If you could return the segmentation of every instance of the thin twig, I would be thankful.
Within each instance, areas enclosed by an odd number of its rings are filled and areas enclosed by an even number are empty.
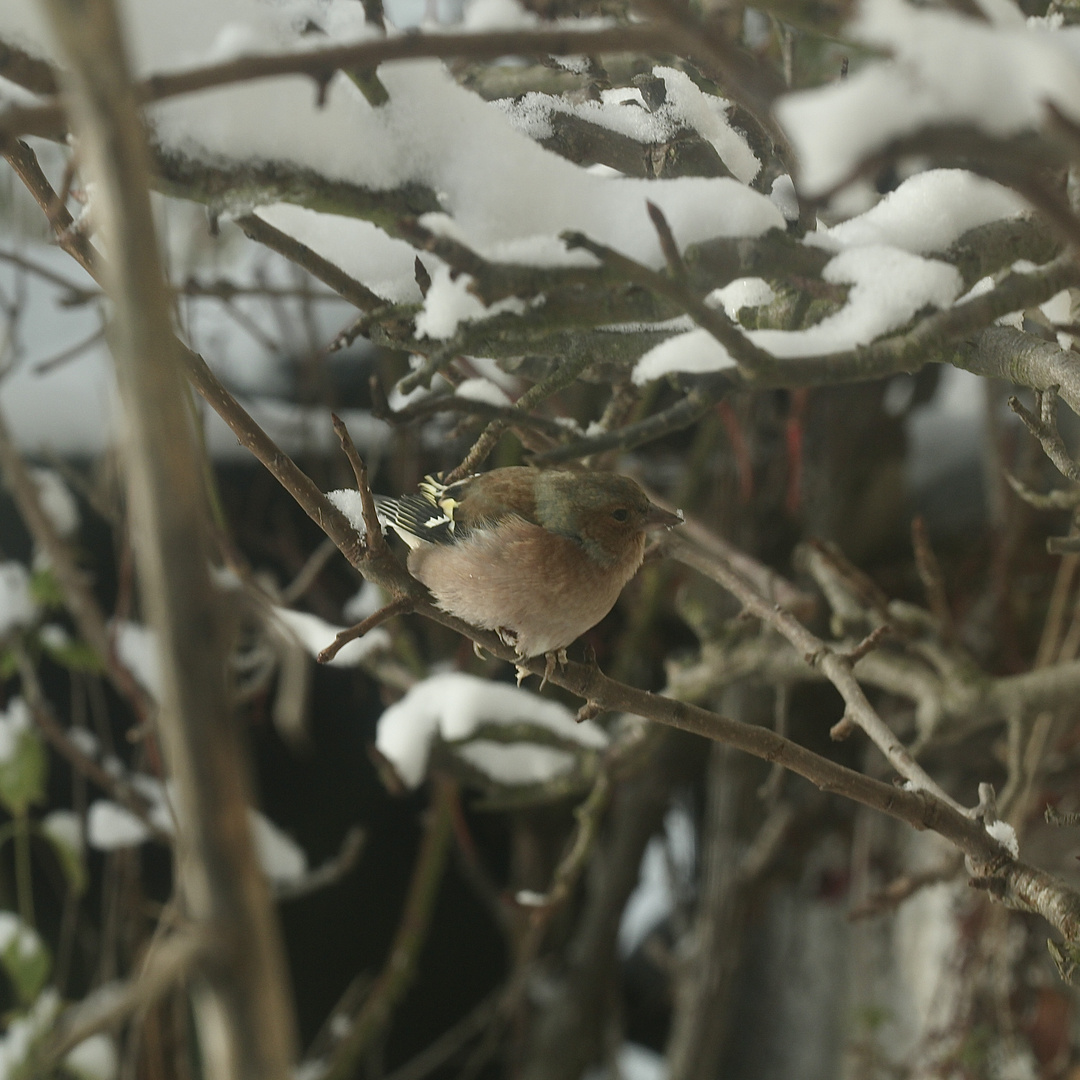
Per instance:
[[[154,704],[129,671],[116,657],[107,623],[85,575],[79,567],[69,546],[57,532],[41,505],[37,488],[15,445],[9,429],[0,410],[0,470],[22,518],[37,544],[48,556],[52,572],[61,588],[65,605],[83,638],[100,660],[110,681],[119,693],[132,704],[141,723],[153,710]]]
[[[685,282],[687,275],[687,269],[669,224],[661,208],[651,201],[646,201],[646,208],[655,230],[671,276],[681,282]]]
[[[320,664],[330,663],[343,647],[352,641],[362,637],[374,629],[398,615],[410,612],[415,610],[415,601],[410,596],[400,596],[360,622],[338,632],[333,642],[318,653],[317,659]]]
[[[932,885],[953,880],[963,868],[963,858],[954,857],[949,859],[939,867],[916,873],[906,874],[896,879],[856,907],[850,910],[847,917],[851,921],[857,921],[893,910],[916,893]]]
[[[116,1026],[126,1018],[144,1008],[189,976],[198,965],[220,949],[220,942],[215,941],[207,926],[180,930],[150,949],[139,975],[124,984],[107,983],[68,1009],[57,1022],[54,1034],[34,1063],[40,1070],[33,1075],[47,1075],[66,1053],[93,1034]]]
[[[711,307],[689,290],[680,280],[666,277],[614,250],[591,240],[583,233],[572,232],[563,234],[562,238],[570,250],[581,248],[598,257],[604,265],[617,272],[628,280],[674,302],[724,347],[741,370],[752,374],[771,370],[774,362],[773,356],[753,343],[722,309]]]
[[[590,357],[584,356],[564,361],[546,378],[530,387],[515,403],[515,409],[526,413],[544,400],[574,382],[590,364]],[[461,463],[447,474],[445,482],[452,483],[471,474],[488,456],[509,425],[505,421],[497,420],[490,423],[480,435]]]
[[[87,778],[113,800],[123,806],[137,817],[156,840],[167,845],[172,845],[173,837],[151,820],[149,804],[141,794],[115,774],[106,770],[92,757],[79,748],[57,720],[43,690],[35,668],[24,648],[16,642],[12,647],[20,676],[21,690],[35,722],[47,740],[77,773]]]
[[[394,1010],[413,981],[421,949],[427,939],[432,914],[452,841],[451,816],[452,782],[441,778],[436,782],[423,838],[416,859],[403,912],[387,960],[347,1033],[335,1048],[332,1061],[322,1080],[348,1080],[356,1075],[358,1067],[374,1044],[385,1032]]]
[[[366,465],[361,458],[343,421],[335,414],[331,414],[334,431],[338,436],[343,450],[353,470],[357,488],[361,496],[363,517],[365,528],[365,547],[374,557],[382,557],[390,552],[380,523],[372,492],[368,482]]]
[[[959,812],[964,813],[963,807],[949,796],[915,760],[871,706],[853,673],[853,663],[847,656],[832,649],[780,606],[765,600],[718,559],[712,568],[712,576],[739,600],[749,612],[773,627],[802,654],[807,664],[821,668],[843,697],[850,716],[882,752],[900,775],[917,787],[930,793]],[[667,552],[677,560],[687,545],[677,534],[671,534],[663,540]]]
[[[1046,455],[1064,477],[1075,482],[1080,482],[1080,468],[1064,444],[1057,426],[1056,413],[1056,403],[1059,386],[1052,386],[1035,393],[1038,415],[1032,414],[1014,395],[1008,399],[1009,408],[1018,415],[1029,431],[1040,443]]]
[[[930,610],[940,625],[943,639],[953,640],[956,636],[945,586],[944,576],[930,541],[924,520],[920,515],[912,520],[911,528],[913,547],[917,571],[925,589]]]

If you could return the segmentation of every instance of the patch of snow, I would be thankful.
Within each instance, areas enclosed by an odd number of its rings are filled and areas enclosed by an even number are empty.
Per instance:
[[[431,276],[431,285],[425,298],[422,312],[415,319],[416,336],[443,340],[451,338],[461,323],[485,320],[506,312],[521,314],[526,310],[525,302],[515,297],[507,297],[488,307],[468,289],[473,279],[467,274],[454,274],[447,266],[439,265]]]
[[[949,307],[962,288],[959,272],[950,264],[923,258],[893,247],[869,246],[845,249],[827,264],[821,277],[830,283],[851,285],[846,305],[814,326],[794,331],[766,329],[747,332],[748,339],[778,357],[813,356],[846,350],[872,342],[875,338],[903,327],[924,307]],[[712,372],[735,366],[727,350],[705,330],[697,329],[667,340],[646,353],[635,366],[632,380],[640,385],[672,372]]]
[[[572,713],[562,705],[539,697],[525,690],[459,673],[445,673],[428,678],[417,684],[399,701],[384,711],[378,723],[376,747],[394,766],[404,783],[411,787],[417,787],[423,779],[432,742],[437,736],[448,742],[464,742],[481,724],[524,723],[543,728],[560,737],[567,745],[601,749],[608,743],[606,733],[592,722],[577,724]],[[516,781],[500,777],[506,784]]]
[[[345,628],[336,626],[313,614],[275,606],[273,610],[275,617],[285,630],[293,636],[307,652],[316,657],[324,649],[333,643],[338,633]],[[348,642],[329,662],[327,666],[346,667],[355,666],[376,653],[390,648],[391,640],[387,631],[379,626],[361,638]]]
[[[0,711],[0,763],[8,763],[16,756],[23,733],[31,730],[32,720],[29,707],[22,697],[15,697],[10,701],[7,709]]]
[[[118,659],[131,673],[139,684],[159,702],[162,697],[162,685],[161,662],[156,635],[150,627],[129,621],[119,620],[111,624],[114,648]]]
[[[292,883],[302,880],[308,872],[308,862],[306,854],[300,846],[260,812],[249,809],[249,819],[257,855],[264,873],[272,883]]]
[[[685,806],[673,805],[665,816],[664,833],[651,839],[642,858],[638,884],[625,907],[619,930],[618,944],[621,957],[627,957],[635,951],[650,932],[672,913],[678,889],[692,881],[697,857],[693,822]]]
[[[508,744],[480,739],[456,747],[456,753],[468,763],[498,783],[509,786],[547,783],[571,771],[575,760],[571,753],[553,747],[531,744]]]
[[[513,404],[508,395],[498,386],[487,378],[476,377],[465,380],[456,387],[455,392],[456,396],[493,405],[499,407],[508,407]]]
[[[769,196],[788,222],[798,221],[800,214],[798,199],[795,187],[790,175],[785,173],[775,178],[772,183]]]
[[[811,196],[820,195],[851,177],[859,163],[891,142],[928,126],[971,125],[993,137],[1004,138],[1041,126],[1049,102],[1075,122],[1080,120],[1080,36],[1075,29],[1051,30],[1042,25],[1027,25],[1017,16],[996,25],[940,8],[918,7],[899,0],[862,0],[856,17],[847,24],[847,33],[862,44],[890,53],[890,59],[874,61],[850,77],[827,86],[787,95],[776,104],[775,113],[790,137],[800,163],[800,186]]]
[[[15,561],[0,562],[0,639],[14,630],[31,626],[37,620],[39,608],[30,591],[30,576],[26,566]]]
[[[91,804],[87,817],[87,839],[90,846],[102,851],[111,851],[139,845],[148,840],[152,834],[145,823],[128,809],[110,800],[98,799]]]
[[[353,624],[361,622],[383,607],[387,602],[381,589],[373,583],[365,580],[357,593],[344,604],[342,612],[343,616]]]
[[[934,169],[913,175],[866,212],[831,228],[821,228],[807,236],[805,243],[835,251],[858,246],[887,245],[916,254],[943,253],[967,231],[993,221],[1014,217],[1027,212],[1028,206],[1019,196],[1000,185],[961,169]]]
[[[40,1038],[51,1030],[59,1013],[61,1004],[58,992],[51,987],[41,993],[26,1014],[12,1018],[0,1040],[0,1077],[11,1078],[22,1075],[34,1047]]]
[[[1007,822],[1000,820],[996,820],[986,824],[986,830],[1001,846],[1005,848],[1014,859],[1019,858],[1019,844],[1015,829]]]
[[[119,1070],[119,1060],[115,1041],[111,1036],[99,1033],[91,1036],[80,1043],[64,1057],[64,1069],[83,1080],[114,1080]]]
[[[71,810],[57,809],[49,813],[42,819],[41,824],[43,832],[59,845],[79,854],[83,851],[84,841],[80,817]]]
[[[65,538],[72,536],[78,530],[80,523],[80,516],[76,500],[62,478],[54,469],[35,468],[31,474],[36,485],[39,502],[43,511],[58,534]]]

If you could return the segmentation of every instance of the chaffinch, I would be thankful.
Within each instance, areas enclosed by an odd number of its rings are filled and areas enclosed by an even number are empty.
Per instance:
[[[549,674],[557,657],[565,662],[565,647],[609,613],[621,591],[643,562],[647,529],[677,526],[683,519],[653,504],[633,479],[613,473],[544,471],[510,466],[446,485],[428,476],[415,493],[399,497],[375,496],[382,524],[393,529],[410,548],[407,563],[410,572],[430,590],[440,608],[478,627],[496,631],[521,659],[547,654]]]

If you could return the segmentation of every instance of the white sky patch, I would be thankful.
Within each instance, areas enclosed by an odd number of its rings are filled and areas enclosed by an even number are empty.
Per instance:
[[[592,722],[577,724],[569,710],[555,702],[543,699],[525,690],[459,673],[446,673],[422,680],[399,701],[385,710],[378,724],[376,747],[394,766],[402,780],[410,787],[416,787],[423,779],[432,742],[438,736],[449,743],[467,740],[480,724],[527,723],[541,727],[559,736],[569,745],[600,749],[608,743],[606,733]],[[503,783],[520,782],[499,776]]]
[[[899,0],[862,0],[858,15],[846,29],[858,42],[890,52],[892,59],[871,62],[864,70],[828,86],[789,95],[777,102],[776,114],[792,141],[800,163],[800,187],[811,196],[821,194],[850,176],[858,163],[893,140],[927,126],[968,124],[994,137],[1005,137],[1039,126],[1049,101],[1075,121],[1080,120],[1080,34],[1074,29],[1053,31],[1043,25],[1028,25],[1021,21],[995,25],[938,8],[917,8]]]
[[[415,320],[416,336],[444,340],[452,337],[461,323],[481,321],[506,312],[520,314],[526,310],[525,302],[515,297],[507,297],[487,307],[468,289],[473,280],[467,273],[452,277],[450,269],[444,265],[439,265],[431,276],[431,285],[425,298],[423,310]]]
[[[1027,205],[1019,196],[1000,185],[964,170],[954,169],[936,169],[920,173],[908,179],[869,210],[832,228],[823,228],[807,236],[806,243],[835,251],[864,245],[888,245],[916,254],[943,253],[968,230],[994,221],[1017,216],[1027,211]]]
[[[111,625],[117,658],[131,673],[142,687],[158,701],[162,699],[162,685],[161,662],[155,633],[150,627],[129,621],[114,621]]]
[[[38,616],[38,607],[30,592],[30,576],[26,567],[15,561],[0,562],[0,639],[18,628],[23,628],[33,625]]]
[[[321,213],[291,204],[277,203],[257,209],[256,215],[279,230],[300,239],[310,248],[385,299],[395,303],[418,302],[421,298],[414,271],[415,250],[405,242],[391,237],[369,221]],[[425,253],[423,261],[428,262],[433,258]]]
[[[296,639],[307,652],[314,656],[333,643],[338,632],[346,628],[334,625],[313,614],[275,606],[273,610],[275,617],[288,632]],[[354,666],[377,652],[389,649],[391,645],[390,636],[385,629],[378,627],[365,635],[345,645],[328,664],[328,666],[345,667]]]
[[[516,0],[469,0],[464,9],[463,28],[474,32],[501,30],[528,29],[535,27],[539,19],[535,12],[528,11]]]
[[[846,305],[814,326],[795,331],[764,329],[746,333],[753,343],[780,357],[812,356],[845,350],[872,342],[875,338],[905,326],[922,308],[947,308],[961,291],[962,283],[958,270],[944,262],[926,259],[892,247],[868,246],[844,250],[827,264],[822,275],[827,282],[851,285]],[[697,329],[668,340],[646,353],[637,363],[632,378],[639,385],[673,372],[712,372],[735,366],[726,349],[704,330]]]
[[[508,407],[512,405],[512,401],[502,389],[489,379],[481,377],[476,377],[465,380],[456,387],[455,392],[456,396],[493,405],[499,407]]]

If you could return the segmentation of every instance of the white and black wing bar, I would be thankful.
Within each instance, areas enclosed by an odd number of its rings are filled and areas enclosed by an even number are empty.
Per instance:
[[[392,528],[410,548],[421,542],[448,544],[460,538],[454,518],[454,510],[458,501],[453,497],[458,485],[444,486],[432,477],[425,477],[418,492],[397,497],[375,495],[375,504],[383,527]]]

